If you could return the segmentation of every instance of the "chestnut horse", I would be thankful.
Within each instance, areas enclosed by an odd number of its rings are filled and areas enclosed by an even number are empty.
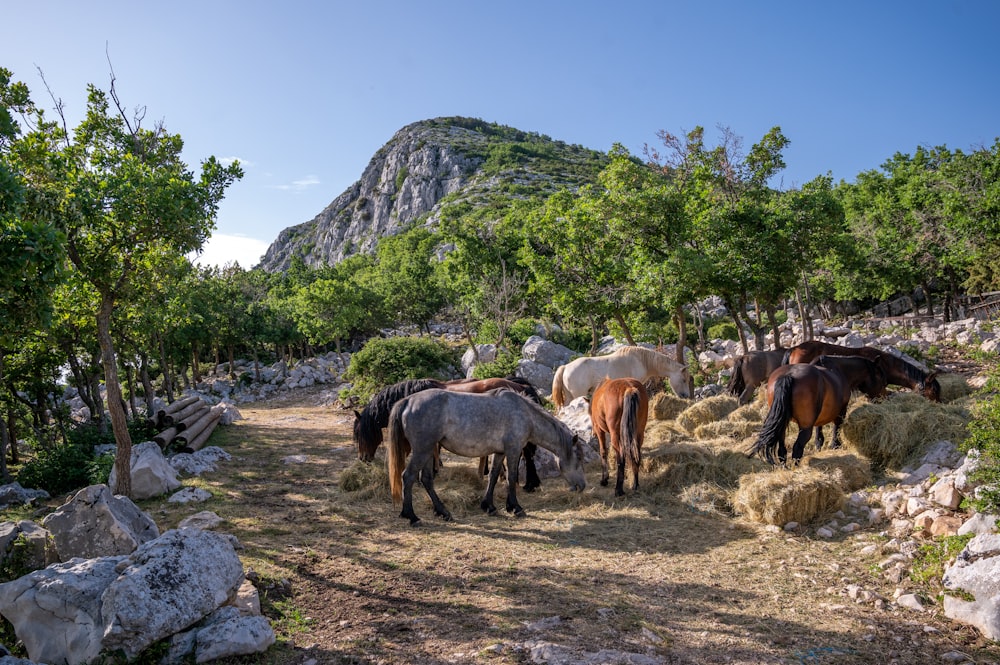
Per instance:
[[[383,440],[382,428],[387,427],[391,410],[397,401],[414,393],[430,389],[444,389],[456,392],[480,393],[499,388],[511,390],[538,404],[542,403],[541,397],[529,382],[519,377],[481,379],[443,382],[435,379],[420,379],[404,381],[388,386],[372,397],[362,412],[354,411],[356,417],[353,428],[353,437],[358,449],[358,458],[365,462],[371,462]],[[529,442],[523,451],[525,462],[525,491],[530,492],[541,485],[534,462],[535,445]],[[480,461],[480,472],[485,475],[488,457]]]
[[[734,364],[731,377],[727,389],[730,394],[738,397],[738,402],[741,406],[750,402],[756,388],[767,380],[771,372],[781,366],[786,353],[785,349],[765,351],[751,351],[737,358]]]
[[[641,452],[648,415],[648,394],[642,382],[633,378],[605,379],[596,389],[590,401],[590,414],[594,436],[598,439],[602,466],[601,486],[607,486],[609,482],[608,459],[609,450],[608,438],[616,456],[617,472],[615,496],[624,496],[624,474],[627,463],[633,479],[633,492],[638,489],[638,476],[641,463]]]
[[[785,434],[789,420],[795,420],[800,429],[792,450],[793,464],[797,464],[802,457],[806,443],[811,439],[814,427],[818,427],[816,449],[821,449],[824,442],[822,426],[833,422],[833,448],[840,447],[839,429],[845,418],[852,391],[861,390],[871,399],[879,399],[884,393],[887,381],[885,373],[879,365],[861,356],[821,356],[809,364],[782,365],[769,376],[767,387],[769,410],[761,429],[758,440],[748,452],[748,457],[758,454],[771,464],[775,464],[774,451],[776,446],[778,463],[784,465],[786,460]]]
[[[937,379],[938,372],[926,372],[919,367],[901,358],[873,347],[852,348],[813,340],[802,343],[788,350],[786,364],[808,363],[820,355],[855,355],[864,357],[880,365],[885,373],[889,384],[910,388],[930,401],[941,402],[941,386]]]

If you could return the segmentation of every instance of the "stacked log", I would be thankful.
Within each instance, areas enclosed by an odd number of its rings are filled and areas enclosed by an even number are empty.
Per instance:
[[[193,452],[201,448],[219,422],[224,409],[220,404],[212,408],[198,396],[192,396],[176,401],[157,413],[155,419],[156,427],[162,430],[152,438],[163,450],[172,447],[188,452]]]

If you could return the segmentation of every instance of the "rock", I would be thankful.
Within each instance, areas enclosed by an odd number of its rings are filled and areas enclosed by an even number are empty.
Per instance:
[[[18,482],[14,482],[0,486],[0,508],[33,504],[37,499],[46,500],[51,497],[45,490],[27,489],[23,488]]]
[[[212,498],[211,492],[202,488],[188,487],[184,487],[179,491],[170,496],[168,503],[183,503],[204,502]]]
[[[166,532],[159,538],[143,545],[122,563],[120,575],[110,584],[101,598],[101,616],[105,617],[103,648],[113,650],[121,648],[130,660],[150,645],[183,630],[231,600],[244,579],[242,565],[230,541],[222,535],[198,529],[183,528]]]
[[[555,373],[553,369],[549,366],[522,358],[517,363],[516,375],[527,380],[541,395],[549,395],[552,389],[552,385]]]
[[[522,347],[522,358],[555,369],[567,363],[580,354],[560,344],[545,339],[537,335],[533,335],[527,339]]]
[[[923,611],[924,608],[918,597],[914,594],[903,594],[896,599],[896,603],[900,606],[909,609],[917,611]]]
[[[147,441],[132,447],[131,455],[131,479],[132,497],[138,500],[147,499],[171,492],[181,486],[176,476],[176,472],[163,455],[159,445],[152,441]],[[117,479],[116,469],[112,468],[108,483],[109,487],[114,487]]]
[[[929,490],[929,497],[933,502],[950,510],[956,510],[959,506],[963,497],[956,487],[954,477],[946,476],[937,481]]]
[[[2,568],[19,576],[44,567],[59,560],[57,554],[49,542],[50,535],[46,529],[32,521],[23,520],[16,522],[0,522],[0,562]]]
[[[944,612],[949,618],[972,625],[979,629],[987,639],[994,640],[1000,639],[1000,535],[990,534],[975,536],[958,556],[954,564],[945,570],[942,582],[946,589],[970,594],[974,600],[968,600],[946,593],[944,597]]]
[[[997,516],[983,513],[976,513],[967,520],[957,531],[957,535],[964,535],[969,533],[982,534],[990,534],[996,532],[996,526]]]
[[[125,496],[114,496],[107,485],[93,485],[80,490],[66,503],[44,518],[43,524],[51,534],[59,560],[66,561],[78,557],[87,559],[129,554],[141,545],[158,537],[159,531],[154,521]]]
[[[221,525],[223,521],[217,514],[211,511],[201,511],[181,520],[178,524],[178,528],[193,528],[209,530],[214,529]]]
[[[234,607],[222,608],[205,620],[205,626],[197,631],[195,643],[195,663],[203,663],[222,658],[263,652],[276,641],[274,632],[266,618],[262,616],[242,616]]]
[[[949,536],[956,535],[959,529],[962,525],[962,517],[954,515],[944,515],[936,518],[928,530],[930,535],[934,537],[943,536]]]
[[[192,475],[200,476],[201,474],[215,471],[219,461],[231,459],[231,455],[217,446],[207,446],[193,453],[179,453],[169,458],[169,463],[176,471]]]
[[[497,347],[493,344],[477,344],[475,352],[472,348],[467,348],[461,359],[461,365],[464,377],[471,378],[471,373],[476,364],[483,364],[495,362],[497,357]],[[475,354],[478,353],[478,360]]]
[[[102,650],[102,636],[104,632],[101,595],[118,576],[117,566],[127,559],[125,556],[93,559],[76,559],[63,563],[57,563],[8,583],[0,584],[0,613],[11,622],[17,637],[24,645],[31,660],[40,663],[86,663],[96,658]]]

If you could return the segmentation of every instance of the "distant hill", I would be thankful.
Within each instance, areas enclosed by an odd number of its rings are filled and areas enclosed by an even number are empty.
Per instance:
[[[398,233],[417,223],[434,227],[445,207],[459,203],[476,205],[495,204],[498,196],[512,199],[544,196],[564,188],[575,189],[594,180],[607,161],[606,154],[576,145],[569,145],[546,136],[472,118],[448,117],[415,122],[399,130],[388,143],[377,151],[358,180],[310,221],[284,229],[269,247],[260,265],[266,271],[279,272],[289,268],[293,257],[301,257],[308,266],[332,265],[355,253],[373,251],[380,237]]]

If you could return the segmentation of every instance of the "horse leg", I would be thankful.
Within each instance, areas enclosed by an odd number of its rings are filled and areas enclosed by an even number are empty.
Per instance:
[[[525,484],[523,488],[526,492],[533,492],[536,488],[540,487],[540,481],[534,461],[534,458],[537,448],[536,444],[528,442],[525,446],[522,452],[525,462],[525,471],[526,475]]]
[[[803,455],[805,446],[812,437],[813,431],[813,427],[806,427],[800,429],[793,446],[792,457],[792,462],[793,466],[797,466]]]
[[[499,478],[500,470],[503,466],[501,453],[494,454],[493,467],[489,479],[487,490],[480,504],[481,509],[491,515],[493,515],[497,512],[494,504],[494,491]]]
[[[748,384],[744,389],[739,396],[738,401],[738,405],[742,406],[749,403],[757,386]]]
[[[479,472],[480,476],[487,476],[489,472],[489,456],[481,456],[479,459]]]
[[[402,475],[403,486],[402,503],[402,509],[400,517],[409,519],[411,526],[419,525],[420,520],[414,512],[412,504],[412,489],[414,481],[420,474],[415,465],[415,458],[411,458],[410,462],[405,469]]]
[[[846,406],[833,422],[833,439],[832,448],[837,449],[841,447],[841,441],[839,437],[839,430],[846,417]]]
[[[525,517],[525,511],[519,504],[516,497],[517,481],[517,474],[508,472],[507,476],[508,492],[506,503],[506,510],[518,517]],[[512,446],[507,444],[507,466],[516,470],[521,456],[522,446],[518,445]]]
[[[615,497],[624,496],[624,481],[626,462],[623,445],[621,441],[616,441],[614,435],[611,440],[615,450],[617,466],[616,475],[616,480]]]
[[[452,517],[450,513],[445,507],[436,493],[434,486],[434,469],[435,465],[432,459],[425,466],[423,471],[420,475],[420,480],[432,502],[435,514],[446,521],[450,521]]]
[[[823,426],[817,426],[816,439],[816,445],[817,451],[821,450],[825,442],[825,437],[824,433]],[[837,447],[836,445],[833,447]]]
[[[609,482],[608,453],[609,454],[607,438],[610,434],[596,429],[594,431],[599,443],[599,451],[602,467],[601,486],[607,486]]]

